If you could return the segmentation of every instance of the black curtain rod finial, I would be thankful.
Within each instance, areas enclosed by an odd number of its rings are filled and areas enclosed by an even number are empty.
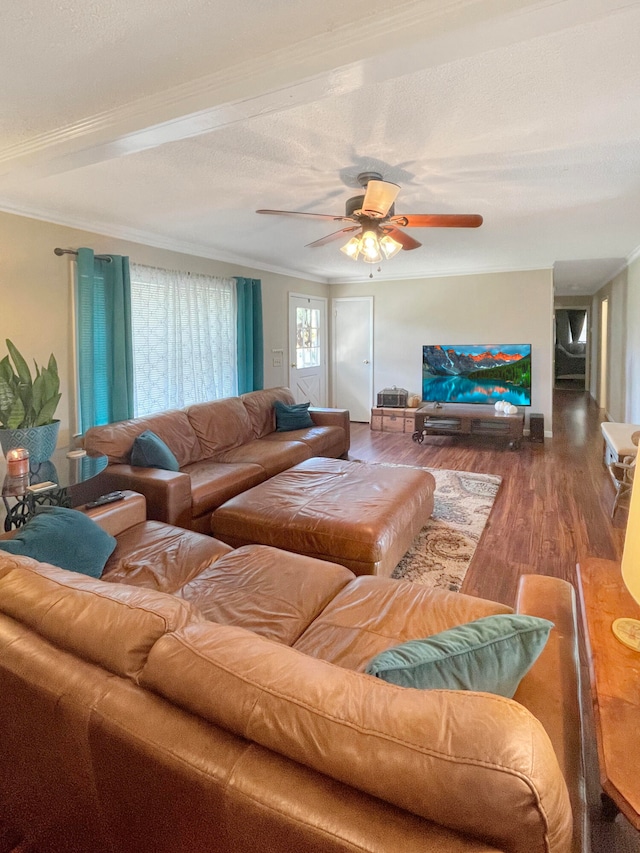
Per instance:
[[[57,256],[61,256],[65,254],[69,254],[77,256],[78,252],[75,250],[68,249],[64,249],[57,247],[54,248],[54,252]],[[107,255],[95,255],[95,258],[99,260],[103,260],[109,263],[112,263],[112,258]]]

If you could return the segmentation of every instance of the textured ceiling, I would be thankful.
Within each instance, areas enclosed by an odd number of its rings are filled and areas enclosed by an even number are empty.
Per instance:
[[[0,90],[0,208],[165,247],[325,281],[365,280],[372,268],[339,253],[341,240],[313,250],[304,246],[340,227],[331,222],[256,215],[258,207],[342,214],[360,171],[373,169],[401,186],[396,213],[480,213],[485,221],[480,229],[411,229],[424,246],[372,269],[376,278],[400,278],[553,267],[557,294],[590,294],[637,254],[640,238],[640,3],[621,0],[459,0],[400,3],[375,12],[365,0],[300,0],[213,2],[209,0],[108,0],[84,3],[4,0],[0,41],[4,82]]]

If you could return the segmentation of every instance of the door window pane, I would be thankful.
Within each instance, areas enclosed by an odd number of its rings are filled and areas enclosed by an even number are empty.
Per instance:
[[[296,312],[296,365],[298,369],[309,367],[318,367],[321,362],[319,331],[320,309],[297,307]]]

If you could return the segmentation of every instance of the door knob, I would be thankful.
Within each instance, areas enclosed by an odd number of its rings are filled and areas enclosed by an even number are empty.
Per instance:
[[[296,364],[295,363],[291,363],[290,366],[291,368],[295,368],[296,366]]]
[[[364,360],[363,361],[364,364],[368,364],[370,363],[369,360],[366,359]]]

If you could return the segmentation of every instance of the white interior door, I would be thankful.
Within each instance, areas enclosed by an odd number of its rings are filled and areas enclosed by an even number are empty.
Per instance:
[[[373,297],[346,297],[332,299],[333,341],[333,405],[338,408],[349,409],[351,421],[369,422],[373,397]]]
[[[291,293],[289,297],[289,386],[297,402],[310,401],[313,406],[327,406],[327,319],[327,299]]]

